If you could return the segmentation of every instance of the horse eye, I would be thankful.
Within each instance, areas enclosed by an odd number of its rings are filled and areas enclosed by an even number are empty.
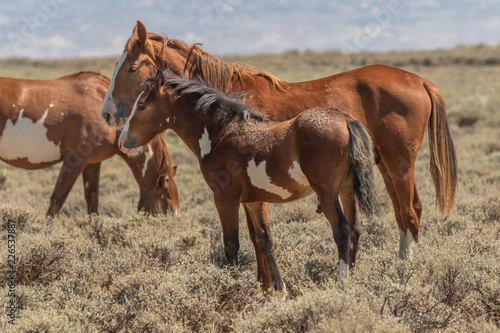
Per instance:
[[[133,66],[131,68],[130,66],[129,72],[135,72],[139,69],[137,67]]]
[[[144,105],[139,105],[137,109],[139,110],[137,111],[142,111],[146,108],[145,107]]]

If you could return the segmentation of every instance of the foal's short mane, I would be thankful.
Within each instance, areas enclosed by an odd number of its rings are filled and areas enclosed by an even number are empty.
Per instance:
[[[254,80],[256,76],[264,78],[269,81],[274,89],[282,92],[286,90],[285,83],[275,76],[265,71],[257,71],[252,67],[246,64],[240,63],[226,63],[216,58],[199,47],[199,43],[190,45],[180,40],[172,39],[162,35],[153,33],[148,33],[148,38],[155,41],[163,44],[159,58],[163,59],[164,54],[168,48],[176,49],[187,54],[185,69],[189,72],[194,69],[198,69],[200,77],[211,86],[221,91],[226,93],[231,91],[233,87],[233,77],[241,82],[244,77],[248,77]],[[130,41],[127,45],[133,45]]]
[[[215,112],[216,116],[223,118],[230,118],[239,117],[240,120],[254,119],[258,121],[267,121],[267,118],[262,114],[252,109],[237,100],[244,96],[241,94],[236,95],[223,93],[216,89],[205,84],[201,78],[192,79],[188,79],[173,74],[168,70],[165,74],[165,81],[164,85],[172,88],[175,94],[186,96],[191,95],[196,95],[200,96],[197,101],[196,108],[206,113],[211,109]]]

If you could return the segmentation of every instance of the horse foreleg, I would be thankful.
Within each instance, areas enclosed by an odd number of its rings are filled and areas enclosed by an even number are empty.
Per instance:
[[[223,234],[223,239],[225,250],[226,260],[229,265],[238,265],[239,240],[238,230],[239,226],[239,218],[238,214],[239,206],[239,202],[228,196],[215,196],[214,200],[216,205],[222,226]]]
[[[54,216],[58,214],[68,195],[78,176],[80,175],[87,164],[85,160],[73,166],[73,163],[67,163],[69,159],[65,159],[62,166],[56,183],[55,188],[51,196],[51,200],[49,208],[47,212],[47,216]]]
[[[256,203],[245,204],[248,208],[255,232],[256,240],[256,244],[264,259],[267,266],[272,284],[274,288],[279,294],[280,297],[286,297],[286,287],[283,281],[278,268],[277,265],[273,249],[274,245],[271,235],[269,225],[269,221],[266,203],[258,202]],[[263,287],[265,291],[269,286],[264,282]]]
[[[99,180],[101,163],[97,163],[95,164],[89,164],[83,169],[82,176],[84,185],[85,199],[87,203],[88,214],[96,213],[98,212],[99,190]]]
[[[263,289],[268,290],[271,286],[271,279],[267,265],[257,243],[255,231],[252,219],[248,208],[245,204],[243,205],[246,216],[249,233],[249,235],[254,247],[256,255],[257,267],[257,280],[263,284]]]

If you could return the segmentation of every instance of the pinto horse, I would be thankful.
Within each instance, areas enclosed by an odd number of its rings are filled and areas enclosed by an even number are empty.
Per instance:
[[[173,129],[197,157],[204,177],[214,194],[214,199],[223,228],[226,257],[229,263],[236,264],[238,248],[233,242],[235,233],[238,229],[238,211],[240,203],[246,207],[253,223],[251,238],[255,248],[259,269],[258,273],[266,290],[272,285],[277,292],[285,293],[286,289],[276,263],[265,202],[282,203],[298,200],[315,192],[322,204],[324,213],[331,225],[339,254],[339,284],[349,271],[350,255],[350,228],[339,204],[339,193],[342,186],[351,186],[361,211],[370,216],[378,211],[378,203],[374,188],[372,168],[374,164],[372,143],[368,133],[362,124],[341,111],[333,109],[311,109],[287,121],[269,121],[261,114],[197,80],[190,80],[174,75],[165,78],[162,72],[158,70],[151,88],[146,88],[136,101],[131,114],[119,138],[119,145],[123,152],[142,146],[155,135],[166,129]],[[220,173],[229,174],[227,183],[221,185],[218,181]]]
[[[436,190],[436,200],[442,214],[447,215],[451,213],[458,189],[457,168],[457,159],[447,120],[445,102],[438,88],[429,81],[409,72],[383,65],[373,65],[311,81],[292,83],[285,82],[266,72],[257,72],[247,66],[224,63],[204,51],[196,45],[188,45],[180,41],[148,32],[142,23],[138,22],[115,69],[111,85],[101,109],[100,116],[112,126],[121,127],[129,113],[135,100],[143,89],[143,82],[155,73],[156,69],[171,69],[177,74],[192,78],[198,76],[211,85],[224,92],[246,92],[246,103],[261,110],[272,120],[290,119],[307,109],[318,107],[338,108],[360,121],[367,127],[376,150],[379,170],[382,174],[387,191],[392,201],[400,236],[399,256],[403,259],[411,253],[411,246],[417,242],[422,209],[415,181],[415,162],[427,128],[430,151],[430,169]],[[340,193],[344,211],[351,226],[351,235],[354,253],[360,233],[353,192],[349,189]]]
[[[102,161],[116,154],[120,155],[130,167],[140,188],[140,197],[138,209],[155,214],[164,213],[168,210],[176,211],[179,206],[177,188],[173,178],[175,172],[163,136],[155,136],[146,146],[144,153],[134,158],[128,156],[119,150],[116,143],[119,133],[101,122],[96,115],[111,80],[103,75],[92,72],[78,72],[73,74],[52,80],[32,80],[8,78],[0,78],[0,159],[13,166],[26,169],[42,169],[63,161],[55,188],[52,194],[47,215],[53,216],[58,213],[78,176],[82,174],[88,213],[98,213],[98,193],[100,166]]]

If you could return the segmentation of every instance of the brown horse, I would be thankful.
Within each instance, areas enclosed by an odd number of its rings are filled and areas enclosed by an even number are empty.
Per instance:
[[[246,103],[263,110],[271,120],[283,120],[292,118],[307,109],[318,107],[339,108],[364,124],[370,133],[378,156],[378,166],[393,204],[395,214],[400,233],[400,247],[399,256],[403,258],[410,253],[410,245],[417,240],[422,207],[418,194],[414,174],[415,162],[427,127],[430,150],[430,171],[436,187],[437,203],[443,215],[451,213],[458,189],[457,172],[457,160],[453,143],[447,122],[444,99],[438,89],[430,82],[414,74],[388,66],[373,65],[312,81],[289,83],[280,80],[267,72],[256,72],[246,66],[223,63],[195,45],[188,45],[182,42],[147,32],[143,24],[138,22],[115,69],[112,82],[99,115],[111,125],[121,127],[129,113],[136,98],[143,89],[143,82],[158,69],[171,68],[176,74],[191,77],[199,76],[206,82],[224,92],[246,92]],[[359,228],[352,190],[340,193],[344,210],[352,230],[353,250],[355,253],[359,234]]]
[[[102,102],[110,81],[106,76],[91,72],[79,72],[53,80],[33,80],[6,78],[0,78],[0,159],[13,166],[26,169],[42,169],[63,161],[47,214],[52,216],[58,213],[78,176],[82,174],[86,201],[89,214],[98,212],[98,193],[100,166],[102,161],[116,154],[120,155],[130,167],[140,188],[140,197],[138,209],[154,214],[177,210],[179,206],[177,188],[173,178],[175,172],[163,137],[159,135],[153,138],[146,146],[144,153],[132,158],[120,152],[116,143],[118,132],[102,123],[97,116],[97,111]]]
[[[323,205],[324,213],[331,225],[339,254],[339,283],[349,273],[350,253],[350,227],[340,207],[339,198],[340,188],[350,186],[362,211],[370,216],[378,211],[378,203],[374,189],[372,168],[374,163],[370,136],[362,124],[336,109],[311,109],[290,120],[278,122],[266,120],[264,116],[198,80],[189,80],[172,74],[165,80],[162,72],[158,71],[151,87],[140,94],[119,139],[119,145],[124,152],[142,146],[155,135],[167,129],[173,129],[197,157],[204,177],[214,194],[214,199],[222,225],[226,256],[229,263],[236,264],[238,248],[233,242],[235,233],[238,229],[238,211],[240,203],[246,207],[253,223],[251,238],[254,245],[264,288],[268,289],[272,284],[276,291],[282,292],[286,291],[275,260],[266,206],[266,202],[283,203],[297,200],[315,192]],[[227,174],[226,183],[220,183],[221,174]]]

